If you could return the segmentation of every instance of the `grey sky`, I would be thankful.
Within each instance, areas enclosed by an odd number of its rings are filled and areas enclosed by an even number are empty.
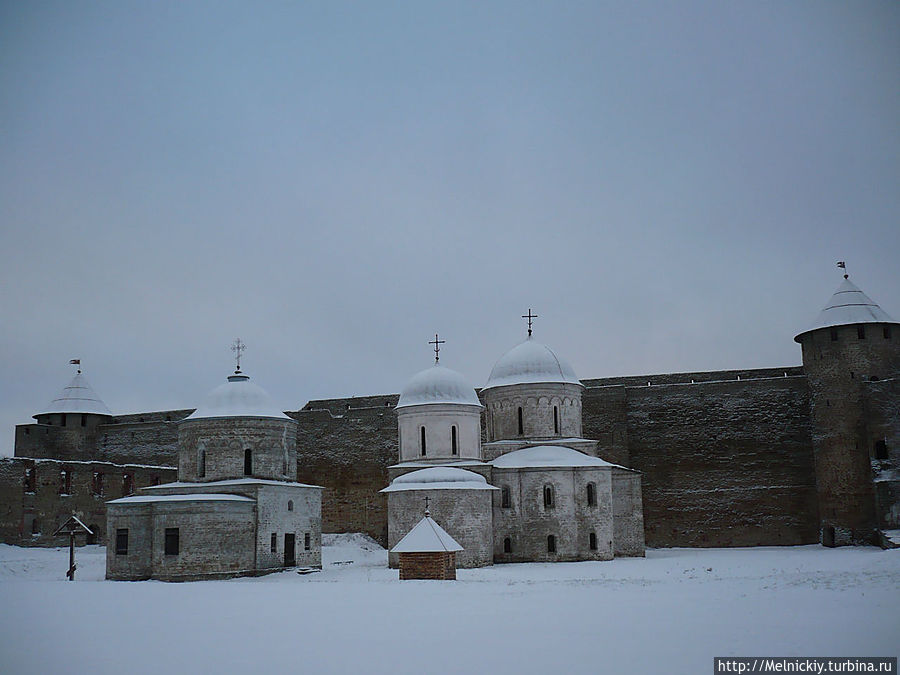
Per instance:
[[[841,280],[833,262],[846,258],[852,279],[895,318],[900,318],[900,6],[895,2],[542,3],[1,3],[0,8],[0,302],[4,372],[0,404],[0,454],[12,454],[13,424],[27,422],[72,376],[67,359],[81,357],[87,377],[115,413],[193,406],[233,368],[229,343],[239,335],[248,345],[244,368],[287,409],[313,398],[393,392],[432,359],[428,340],[438,330],[447,341],[441,360],[481,386],[496,359],[525,336],[521,315],[530,306],[539,314],[534,334],[569,360],[581,377],[799,364],[801,352],[791,337],[811,321]]]

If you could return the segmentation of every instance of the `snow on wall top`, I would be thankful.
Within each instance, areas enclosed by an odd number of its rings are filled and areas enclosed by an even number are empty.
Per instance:
[[[391,553],[451,552],[456,552],[464,550],[462,546],[427,514],[426,516],[391,549]]]
[[[112,414],[110,410],[94,391],[85,378],[79,371],[61,393],[47,405],[45,411],[34,415],[35,419],[39,415],[55,413],[87,413],[111,416]]]
[[[811,331],[823,328],[864,323],[897,323],[878,304],[873,301],[855,285],[849,279],[845,279],[837,289],[826,306],[819,314],[811,326],[796,336],[793,340],[800,342],[799,338]]]
[[[522,449],[502,455],[490,462],[494,467],[501,468],[563,467],[611,467],[618,466],[598,458],[589,456],[568,447],[549,445],[542,445]]]
[[[497,489],[487,484],[486,479],[479,474],[462,469],[445,466],[439,466],[414,471],[400,476],[394,479],[389,486],[379,491],[384,493],[408,490],[450,489],[461,489],[492,490]]]
[[[427,404],[461,404],[481,407],[481,404],[473,388],[460,373],[436,364],[413,376],[402,391],[396,408]]]
[[[241,479],[232,479],[213,481],[178,481],[152,486],[146,486],[140,489],[143,491],[158,489],[165,489],[191,487],[228,486],[246,486],[261,485],[282,486],[311,488],[325,490],[322,486],[313,485],[290,481],[280,481],[267,479],[253,478],[243,478]]]
[[[120,498],[115,500],[111,500],[108,504],[123,504],[188,501],[222,501],[253,502],[257,501],[252,498],[238,495],[226,494],[207,493],[203,494],[186,494],[164,495],[143,495]]]
[[[562,383],[581,384],[570,365],[564,360],[560,358],[547,346],[529,337],[525,341],[514,347],[501,357],[494,366],[484,389],[510,385],[534,383]]]
[[[227,378],[227,382],[213,390],[207,397],[205,402],[186,418],[186,420],[209,418],[238,417],[255,417],[285,419],[291,419],[275,406],[267,392],[260,387],[250,382],[249,376],[241,373],[235,373]]]

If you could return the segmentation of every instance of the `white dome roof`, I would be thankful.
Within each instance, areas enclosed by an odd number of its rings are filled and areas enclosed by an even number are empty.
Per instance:
[[[385,488],[380,492],[391,492],[407,490],[440,489],[470,489],[487,490],[496,489],[489,485],[484,477],[474,472],[452,467],[439,466],[417,470],[400,476],[394,479],[389,487]]]
[[[865,323],[896,323],[878,304],[873,301],[854,284],[846,278],[834,293],[827,306],[823,309],[810,327],[793,338],[798,342],[800,337],[808,332],[822,328]]]
[[[217,418],[228,417],[255,417],[285,419],[291,419],[273,404],[269,395],[265,390],[249,381],[250,377],[239,372],[227,378],[227,382],[213,390],[207,397],[206,401],[185,419]]]
[[[67,386],[63,389],[61,393],[47,405],[45,411],[34,416],[56,413],[84,413],[111,416],[111,412],[106,405],[93,390],[84,377],[79,371]]]
[[[459,404],[477,406],[482,406],[473,388],[460,373],[442,366],[435,364],[412,377],[402,391],[396,408],[428,404]]]
[[[511,349],[498,360],[492,370],[485,389],[510,385],[537,383],[562,383],[581,384],[570,365],[558,356],[548,347],[530,337],[523,342]]]
[[[499,456],[490,463],[495,467],[502,468],[557,467],[605,467],[618,466],[598,458],[589,456],[568,447],[549,445],[541,445],[522,449]]]

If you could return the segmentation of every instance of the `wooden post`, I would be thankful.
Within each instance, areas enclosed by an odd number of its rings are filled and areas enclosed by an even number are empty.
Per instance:
[[[93,535],[93,532],[85,525],[73,514],[69,519],[54,532],[54,536],[65,534],[69,534],[69,568],[66,574],[68,580],[74,581],[76,568],[75,557],[75,540],[76,534],[83,532],[89,535]]]
[[[69,555],[69,569],[67,573],[68,580],[74,581],[76,565],[75,564],[75,532],[74,530],[70,532]]]

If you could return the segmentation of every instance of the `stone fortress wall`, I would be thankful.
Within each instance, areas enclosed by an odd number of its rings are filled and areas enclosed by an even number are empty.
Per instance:
[[[802,367],[667,374],[583,380],[583,436],[599,440],[598,456],[641,471],[647,547],[783,545],[817,543],[820,537],[810,411],[810,387]],[[387,500],[379,491],[389,483],[388,467],[398,462],[396,394],[311,401],[288,415],[297,420],[297,481],[325,486],[322,498],[323,532],[363,532],[385,544],[387,539]],[[20,544],[52,544],[42,536],[33,540],[26,526],[26,510],[11,505],[24,503],[25,457],[38,458],[52,455],[80,461],[153,464],[162,481],[172,480],[176,461],[177,421],[191,412],[183,410],[119,416],[97,429],[95,448],[84,442],[74,451],[56,441],[39,443],[45,425],[20,425],[16,431],[16,458],[0,459],[0,504],[3,510],[2,541]],[[893,459],[900,444],[900,380],[884,379],[866,384],[871,433],[884,440]],[[44,518],[69,516],[74,495],[64,503],[50,480]],[[875,487],[885,492],[885,504],[897,504],[891,464],[882,469],[887,478]],[[87,505],[102,508],[103,500],[121,496],[116,491]],[[89,491],[91,487],[78,485],[77,492]],[[94,520],[104,522],[96,508]]]

